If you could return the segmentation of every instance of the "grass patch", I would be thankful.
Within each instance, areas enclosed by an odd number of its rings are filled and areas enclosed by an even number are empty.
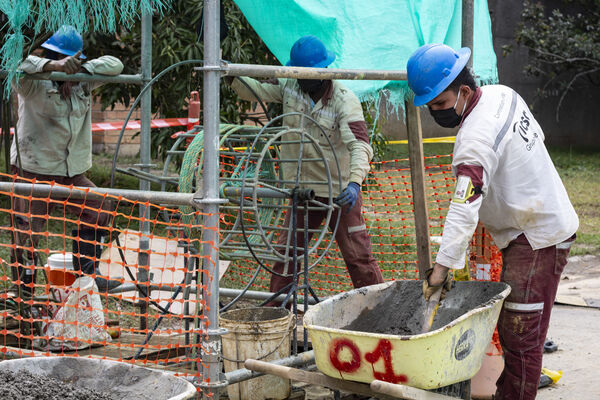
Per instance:
[[[600,152],[567,149],[551,148],[549,152],[569,195],[571,201],[579,217],[579,223],[578,238],[571,250],[570,255],[600,254],[600,203],[597,198],[600,191]]]
[[[573,205],[579,217],[580,226],[577,233],[578,238],[571,250],[571,255],[600,254],[600,202],[597,197],[600,192],[600,152],[579,149],[549,148],[550,155],[561,178]],[[452,153],[454,144],[424,144],[424,156],[432,156]],[[408,157],[408,145],[394,145],[386,149],[386,159],[403,159]]]

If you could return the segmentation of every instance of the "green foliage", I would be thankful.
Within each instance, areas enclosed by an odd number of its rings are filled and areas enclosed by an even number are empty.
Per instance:
[[[173,0],[171,8],[162,16],[154,16],[153,21],[152,48],[152,69],[155,75],[169,66],[183,60],[203,58],[203,45],[196,32],[196,27],[202,22],[202,2],[195,0]],[[234,63],[277,64],[278,62],[252,28],[232,0],[224,0],[225,19],[229,28],[228,36],[221,44],[223,52],[222,58]],[[152,88],[152,111],[158,117],[179,117],[187,115],[187,102],[190,91],[197,90],[202,91],[202,73],[193,70],[194,65],[186,65],[176,69],[159,80]],[[96,57],[107,54],[115,56],[122,60],[125,66],[123,74],[135,74],[141,72],[141,21],[137,21],[130,30],[123,30],[115,35],[96,32],[90,34],[84,39],[86,55]],[[251,110],[249,102],[240,101],[237,95],[226,85],[221,84],[221,119],[225,122],[240,124],[244,121]],[[128,107],[141,89],[135,85],[105,85],[99,89],[97,94],[101,97],[103,107],[112,107],[120,101]],[[175,130],[153,130],[152,139],[153,156],[159,156],[164,158],[173,141],[169,136]]]
[[[364,102],[362,104],[364,117],[369,133],[369,140],[374,152],[373,161],[383,161],[385,156],[387,138],[385,136],[382,132],[380,127],[381,127],[383,115],[379,114],[379,113],[374,102]]]
[[[542,4],[525,1],[521,22],[516,32],[516,42],[530,50],[529,62],[526,66],[525,73],[534,76],[542,76],[546,78],[546,83],[538,93],[543,97],[560,95],[556,111],[557,121],[559,111],[564,99],[575,83],[583,82],[587,84],[600,85],[600,0],[573,0],[564,2],[569,4],[570,9],[578,8],[582,13],[568,14],[555,8],[548,14]],[[511,51],[511,46],[505,46],[504,51]]]

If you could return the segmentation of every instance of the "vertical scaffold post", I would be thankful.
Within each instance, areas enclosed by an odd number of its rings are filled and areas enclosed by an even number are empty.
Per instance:
[[[138,257],[138,268],[136,278],[141,286],[145,286],[146,293],[150,296],[149,281],[149,236],[150,228],[149,219],[150,208],[140,204],[140,217],[139,228],[141,233]],[[151,138],[151,88],[143,94],[140,106],[141,110],[140,121],[140,167],[143,172],[150,173]],[[142,86],[150,81],[152,77],[152,10],[145,8],[142,11],[141,54]],[[143,331],[147,329],[147,320],[146,316],[148,309],[148,299],[143,298],[140,292],[139,298],[140,310],[140,330]],[[149,180],[140,179],[139,188],[144,191],[149,191],[151,188]]]
[[[421,123],[419,110],[409,99],[405,104],[409,154],[409,161],[411,173],[411,180],[413,199],[413,206],[417,247],[417,252],[419,279],[424,279],[426,270],[432,265],[432,261],[430,245],[429,226],[426,190],[424,175],[425,173]]]
[[[473,22],[474,16],[474,5],[473,0],[462,0],[462,18],[461,37],[462,47],[467,47],[472,50],[472,54],[466,65],[472,72],[474,52],[474,26]],[[483,249],[488,248],[487,252],[484,251],[488,257],[482,254],[477,253],[477,272],[476,276],[486,276],[489,280],[489,270],[490,264],[489,247],[483,247]],[[485,244],[485,230],[482,224],[479,222],[475,234],[476,238],[481,238],[482,244]],[[487,270],[487,274],[482,272]],[[480,270],[480,265],[482,269]]]
[[[474,14],[474,5],[473,0],[462,0],[462,35],[461,39],[462,43],[462,47],[467,47],[471,49],[473,54],[474,50],[473,46],[474,44],[474,28],[473,24]],[[467,64],[468,69],[472,69],[472,65],[473,55],[472,55]]]
[[[218,398],[219,390],[224,384],[221,374],[220,354],[221,350],[221,336],[224,332],[219,326],[219,255],[218,251],[219,241],[219,175],[219,171],[220,73],[220,44],[219,40],[220,32],[220,16],[218,0],[204,0],[204,46],[203,99],[204,115],[203,119],[204,129],[204,158],[202,179],[203,183],[202,196],[203,210],[206,214],[203,218],[204,223],[202,235],[203,247],[203,268],[202,275],[204,308],[203,309],[202,328],[200,333],[202,340],[202,369],[202,380],[203,398]]]

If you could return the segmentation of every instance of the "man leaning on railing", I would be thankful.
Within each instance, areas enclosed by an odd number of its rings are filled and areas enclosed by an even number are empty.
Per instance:
[[[22,80],[15,85],[18,96],[18,119],[16,132],[11,147],[11,164],[13,173],[21,177],[43,181],[53,181],[59,184],[87,187],[96,187],[84,174],[92,165],[91,91],[103,83],[39,80]],[[44,58],[31,55],[20,65],[20,70],[27,74],[56,71],[71,74],[82,72],[91,74],[118,75],[124,69],[121,61],[111,55],[89,60],[82,54],[83,42],[81,35],[72,27],[64,26],[40,46],[44,49]],[[78,218],[78,228],[73,229],[73,265],[76,270],[88,275],[97,274],[95,281],[99,290],[105,292],[119,285],[119,281],[101,277],[98,268],[102,242],[111,216],[102,209],[107,207],[101,200],[87,199],[69,199],[66,210]],[[46,216],[59,204],[55,202],[33,201],[18,198],[14,206],[20,236],[17,240],[22,243],[26,238],[23,233],[30,229],[35,233],[41,232],[45,227]],[[19,270],[23,288],[31,294],[32,290],[33,271],[21,268]],[[39,240],[39,235],[33,235],[34,248]]]

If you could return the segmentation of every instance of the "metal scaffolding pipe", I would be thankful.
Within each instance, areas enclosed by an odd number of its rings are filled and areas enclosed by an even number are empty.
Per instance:
[[[151,87],[142,94],[140,105],[140,170],[145,173],[150,173],[151,153],[151,103],[152,89]],[[137,279],[142,285],[149,280],[149,256],[148,251],[150,247],[150,242],[149,238],[150,226],[149,220],[150,214],[150,209],[144,205],[140,205],[139,210],[140,219],[139,224],[139,229],[142,233],[139,244]],[[142,12],[141,31],[141,71],[143,84],[146,85],[152,78],[152,11],[145,7]],[[140,329],[145,330],[147,326],[147,319],[145,315],[148,309],[147,299],[143,298],[140,291]],[[140,179],[139,184],[140,191],[150,191],[151,187],[150,181],[145,179]],[[147,292],[149,297],[150,291]]]
[[[257,188],[256,191],[258,197],[263,198],[291,198],[290,191],[285,189],[277,190],[265,188]],[[253,189],[248,187],[227,187],[222,191],[226,197],[231,198],[249,197],[253,196]]]
[[[461,37],[462,47],[466,47],[470,48],[473,53],[473,40],[474,26],[473,22],[474,18],[474,7],[473,0],[462,0],[462,24]],[[473,55],[469,59],[466,66],[470,69],[472,69]]]
[[[200,295],[207,304],[202,310],[203,318],[196,321],[196,328],[202,333],[201,338],[201,348],[209,351],[202,351],[201,358],[197,363],[198,370],[201,371],[203,395],[204,399],[218,398],[220,389],[226,385],[221,376],[221,335],[226,332],[219,328],[219,205],[222,201],[219,197],[219,177],[220,173],[219,156],[220,96],[220,30],[220,8],[218,0],[204,0],[204,28],[203,32],[204,44],[203,98],[204,118],[203,122],[204,132],[204,147],[203,178],[201,183],[204,210],[208,215],[204,218],[205,228],[202,233],[203,247],[202,251],[203,261],[202,283],[205,287]]]
[[[248,187],[226,187],[223,191],[225,196],[229,198],[252,197],[256,191],[257,198],[292,198],[292,189],[281,189],[259,188],[255,189]],[[297,195],[304,200],[313,200],[315,197],[315,192],[311,189],[298,189],[299,194]]]
[[[266,300],[270,298],[275,293],[269,292],[263,292],[257,291],[247,290],[242,297],[247,299],[258,300]],[[237,296],[244,291],[240,289],[220,288],[219,291],[220,296],[226,297],[233,298]],[[282,294],[271,300],[281,302],[285,299],[286,295],[286,293]],[[311,305],[317,304],[313,297],[308,297],[309,303]],[[303,301],[304,296],[299,296],[298,299]]]
[[[269,361],[270,364],[289,367],[298,367],[314,363],[315,358],[313,350],[305,352],[296,355],[273,361]],[[225,374],[225,379],[228,384],[234,384],[264,375],[265,374],[261,373],[242,368],[242,369],[232,371]]]
[[[96,187],[67,187],[44,184],[17,183],[7,182],[0,182],[0,191],[5,192],[10,192],[21,195],[30,195],[42,197],[48,197],[52,199],[64,200],[66,198],[72,198],[81,199],[90,198],[103,199],[106,195],[126,199],[131,201],[146,202],[157,204],[182,205],[190,205],[198,208],[200,200],[194,199],[194,194],[190,193],[167,192],[104,188]]]
[[[315,79],[367,80],[380,80],[403,81],[407,80],[406,71],[400,70],[386,70],[352,69],[317,68],[295,67],[263,65],[239,64],[226,64],[222,66],[223,75],[234,76],[241,76],[271,78]]]
[[[98,74],[92,75],[85,73],[68,74],[61,72],[47,72],[49,73],[26,74],[17,75],[19,80],[41,80],[64,81],[89,82],[117,83],[124,84],[131,84],[142,85],[143,82],[141,74],[129,75],[117,75],[113,76]],[[0,78],[4,78],[8,76],[8,71],[0,71]]]

